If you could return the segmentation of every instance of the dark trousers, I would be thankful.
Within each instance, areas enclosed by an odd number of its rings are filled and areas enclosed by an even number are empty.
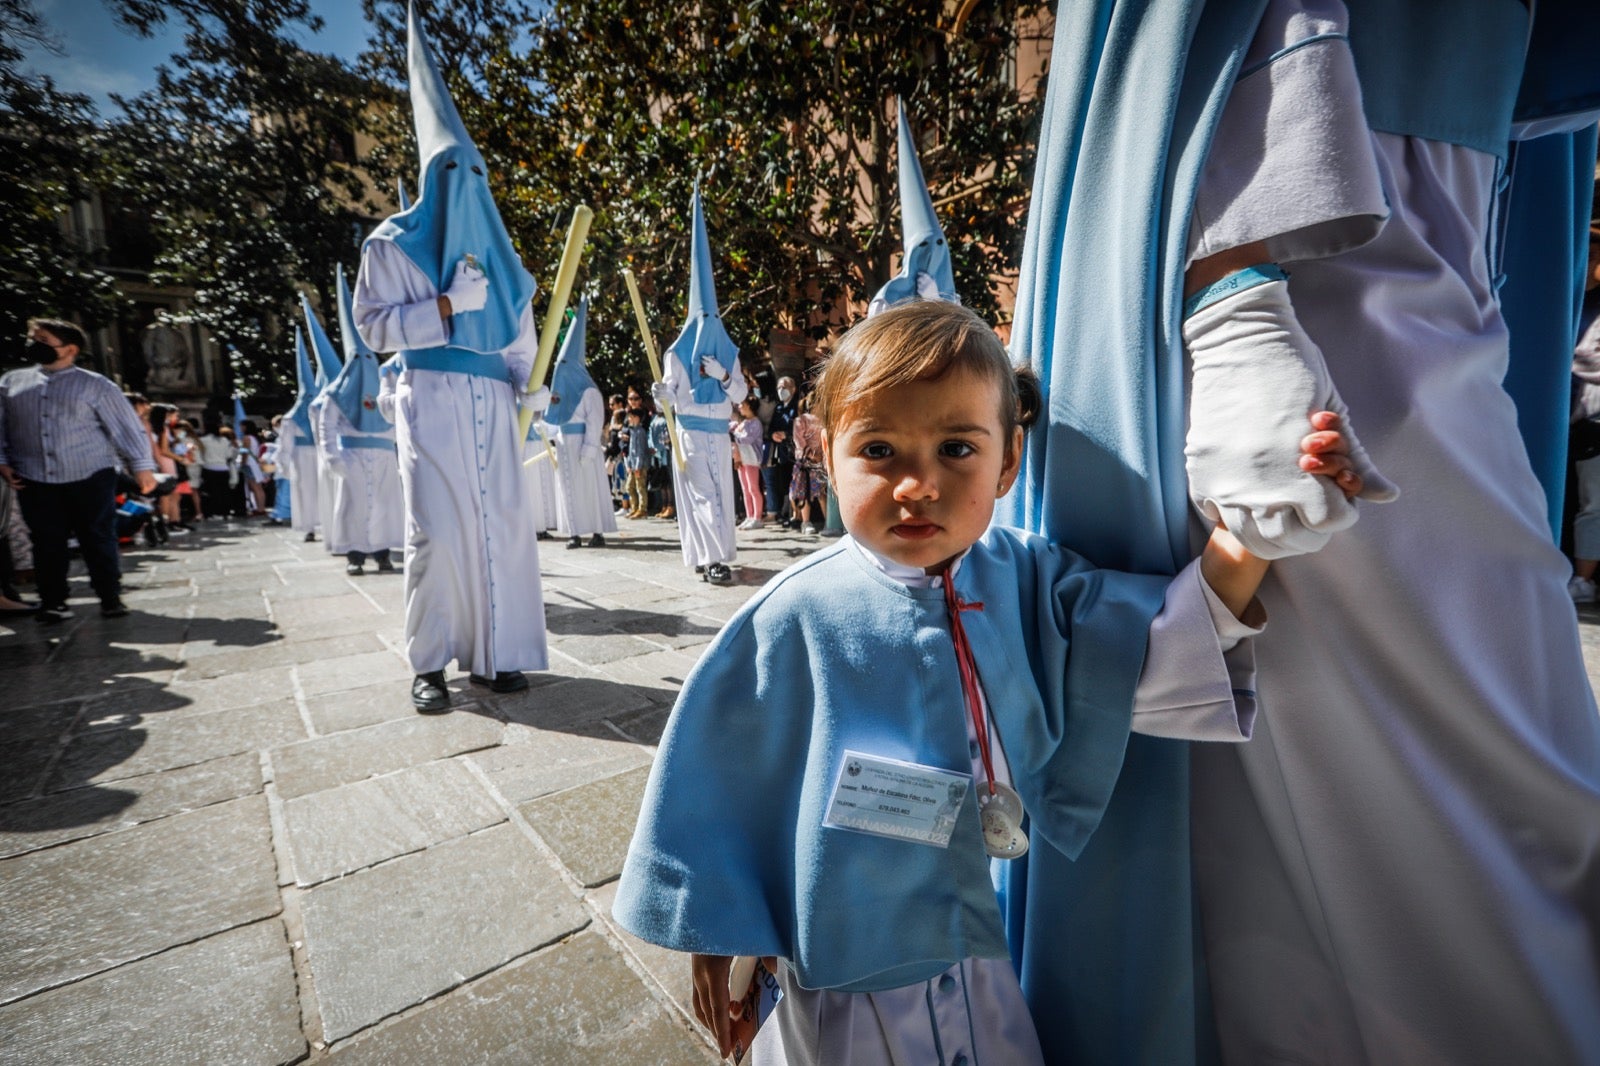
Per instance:
[[[214,470],[202,468],[200,488],[204,512],[210,517],[224,517],[234,514],[238,509],[235,505],[235,490],[230,485],[230,472],[226,470]]]
[[[69,537],[76,536],[90,577],[91,586],[103,603],[120,597],[120,567],[115,525],[115,502],[116,470],[108,467],[78,482],[51,484],[26,480],[17,498],[33,542],[37,590],[42,604],[49,606],[65,605],[68,598]]]

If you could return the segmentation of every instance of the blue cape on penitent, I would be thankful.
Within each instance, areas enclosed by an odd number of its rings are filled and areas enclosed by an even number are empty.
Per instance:
[[[726,332],[719,313],[708,238],[699,190],[696,186],[692,199],[692,232],[690,280],[686,321],[677,338],[667,349],[685,369],[697,403],[710,404],[724,401],[727,395],[721,382],[702,374],[700,366],[703,357],[711,355],[730,375],[739,351]]]
[[[535,282],[523,265],[490,194],[486,164],[467,132],[436,65],[413,6],[408,12],[408,60],[409,86],[421,169],[416,202],[381,223],[367,239],[394,243],[442,294],[448,288],[459,261],[471,255],[489,280],[487,303],[482,309],[451,316],[449,347],[487,354],[503,352],[518,337],[522,317],[535,292]]]
[[[925,273],[934,279],[943,300],[958,301],[948,246],[921,169],[904,101],[898,105],[898,182],[901,207],[903,253],[900,272],[879,290],[871,303],[885,307],[918,297],[917,284],[918,274]]]
[[[552,399],[544,418],[548,423],[559,424],[571,421],[585,392],[597,386],[587,370],[585,354],[588,299],[584,297],[580,301],[573,317],[569,324],[554,366],[550,387]]]
[[[310,415],[310,405],[317,395],[315,384],[315,373],[309,358],[302,331],[297,326],[295,333],[297,400],[285,415],[285,419],[294,423],[303,442],[312,441],[312,429]]]
[[[1181,307],[1190,213],[1213,132],[1265,4],[1263,0],[1142,4],[1102,0],[1059,7],[1012,333],[1013,353],[1033,366],[1045,388],[1045,415],[1029,437],[1022,474],[995,519],[1042,533],[1102,565],[1151,573],[1174,573],[1189,557],[1189,504],[1184,467],[1185,399]],[[1003,871],[1001,886],[1013,954],[1050,1063],[1187,1063],[1216,1057],[1191,894],[1188,833],[1188,762],[1184,744],[1134,736],[1115,793],[1095,836],[1075,863],[1041,845]],[[1467,14],[1456,0],[1350,0],[1352,39],[1370,125],[1385,132],[1438,136],[1449,124],[1453,143],[1504,148],[1506,116],[1473,104],[1479,93],[1448,47],[1453,22],[1495,13],[1487,7]],[[1564,331],[1564,343],[1547,344],[1543,366],[1521,354],[1524,339],[1512,334],[1512,369],[1535,367],[1541,394],[1564,389],[1573,341]],[[1572,0],[1540,4],[1541,21],[1556,9],[1573,19],[1593,18]],[[1563,292],[1572,286],[1570,246],[1552,257]],[[1412,44],[1402,62],[1378,51]],[[1570,162],[1561,198],[1571,199]]]
[[[376,355],[361,338],[354,324],[351,295],[341,266],[336,267],[336,292],[341,339],[345,359],[343,367],[327,387],[328,396],[358,433],[385,433],[392,427],[379,413],[376,402],[380,385],[380,363]]]

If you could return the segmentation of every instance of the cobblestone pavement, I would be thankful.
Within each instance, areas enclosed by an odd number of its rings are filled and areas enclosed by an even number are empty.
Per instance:
[[[611,925],[608,912],[653,750],[676,692],[703,646],[766,578],[824,542],[772,530],[742,533],[738,585],[713,588],[682,565],[673,522],[631,521],[602,549],[541,545],[552,666],[525,693],[497,696],[453,678],[454,713],[424,717],[412,712],[402,644],[402,577],[380,574],[346,577],[341,561],[289,531],[218,521],[159,550],[126,553],[128,618],[103,620],[90,597],[75,599],[73,622],[0,626],[0,1063],[51,1063],[711,1063],[717,1058],[690,1022],[687,968],[680,958],[635,940]]]
[[[820,542],[770,530],[742,534],[738,585],[712,588],[682,566],[671,523],[632,521],[602,550],[545,542],[542,560],[552,663],[527,692],[500,697],[453,680],[458,706],[449,716],[418,717],[408,704],[409,671],[400,653],[403,580],[394,574],[346,578],[341,563],[290,532],[221,522],[164,549],[127,554],[129,618],[104,621],[85,598],[68,624],[0,626],[0,1064],[540,1063],[699,1064],[717,1060],[689,1020],[690,989],[682,959],[633,939],[609,923],[609,907],[653,750],[676,691],[704,644],[764,580]],[[1592,678],[1600,669],[1600,610],[1580,611]]]

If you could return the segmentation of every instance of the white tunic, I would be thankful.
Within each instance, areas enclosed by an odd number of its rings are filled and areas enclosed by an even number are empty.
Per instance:
[[[506,381],[460,373],[404,369],[379,405],[394,412],[406,517],[406,649],[411,666],[418,674],[444,669],[452,659],[474,674],[546,668],[547,649],[536,537],[522,475],[517,396],[511,383],[528,377],[537,345],[530,308],[524,310],[517,340],[502,353],[510,374]],[[448,342],[448,325],[438,313],[436,288],[399,250],[385,241],[367,244],[354,291],[354,318],[364,340],[377,352],[430,349]]]
[[[1257,643],[1261,721],[1251,744],[1194,749],[1194,852],[1209,975],[1225,1060],[1240,1063],[1600,1063],[1600,732],[1565,583],[1570,569],[1551,541],[1545,504],[1503,389],[1509,347],[1485,252],[1493,211],[1496,159],[1452,144],[1367,132],[1338,156],[1377,161],[1373,175],[1326,173],[1317,200],[1377,183],[1393,213],[1372,243],[1336,256],[1295,261],[1295,235],[1314,218],[1299,217],[1300,160],[1327,155],[1296,140],[1326,136],[1343,122],[1273,122],[1271,116],[1360,113],[1359,99],[1322,93],[1309,46],[1256,75],[1265,85],[1236,87],[1216,143],[1235,152],[1232,231],[1213,248],[1276,236],[1298,318],[1322,350],[1363,444],[1404,495],[1395,503],[1362,509],[1360,521],[1318,554],[1275,563],[1261,594],[1274,625]],[[1278,53],[1286,42],[1258,39],[1252,52]],[[1350,203],[1325,217],[1372,208]],[[1263,151],[1262,127],[1277,134]]]
[[[329,552],[340,555],[353,551],[368,553],[404,547],[404,506],[396,449],[347,446],[346,442],[353,437],[394,441],[394,432],[358,434],[338,405],[330,401],[313,410],[318,426],[318,450],[332,485],[332,500],[324,520],[324,539]]]
[[[569,417],[568,424],[584,423],[583,432],[565,433],[557,424],[545,423],[545,430],[555,447],[559,463],[557,472],[558,492],[555,528],[561,537],[585,536],[598,532],[615,532],[617,527],[604,461],[604,402],[597,387],[585,389],[576,409]]]
[[[328,405],[328,397],[324,395],[314,400],[310,408],[313,436],[316,443],[315,460],[317,487],[317,521],[324,534],[324,546],[332,553],[326,533],[330,519],[333,514],[337,499],[341,491],[339,470],[330,464],[321,444],[323,413]]]
[[[320,523],[320,482],[317,456],[314,440],[304,440],[300,428],[289,418],[282,421],[279,450],[279,466],[284,469],[290,485],[290,523],[294,532],[313,533]]]
[[[752,1063],[757,1066],[906,1066],[963,1061],[969,1066],[1043,1066],[1043,1054],[1011,960],[968,958],[929,980],[877,993],[856,993],[802,988],[788,965],[780,964],[778,977],[784,996],[755,1040]],[[1191,740],[1240,741],[1249,738],[1255,718],[1252,638],[1262,631],[1236,620],[1201,578],[1197,561],[1175,577],[1151,626],[1144,667],[1135,694],[1132,730],[1149,735]],[[913,587],[935,587],[942,580],[884,558],[851,542],[889,577]],[[1009,784],[1011,779],[998,732],[989,718],[995,781]],[[974,780],[985,779],[974,730],[968,722]],[[1221,689],[1236,693],[1232,706],[1220,706],[1209,696]]]
[[[734,406],[745,398],[748,389],[739,360],[735,358],[726,387],[726,400],[706,405],[695,401],[688,374],[673,352],[663,352],[663,380],[671,391],[671,403],[678,420],[679,434],[675,444],[684,458],[682,469],[673,463],[675,503],[685,565],[693,567],[718,563],[731,564],[736,557],[734,489],[736,478],[732,464],[732,448],[728,430],[704,431],[690,429],[681,422],[682,416],[711,418],[726,426]]]
[[[548,450],[543,439],[535,438],[525,442],[523,474],[529,497],[529,505],[535,529],[541,532],[553,529],[557,521],[557,479],[548,452],[555,450],[553,444]]]

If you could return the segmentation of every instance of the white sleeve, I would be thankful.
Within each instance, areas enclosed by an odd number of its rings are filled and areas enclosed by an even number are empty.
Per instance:
[[[339,407],[328,399],[324,399],[313,406],[313,415],[316,426],[316,443],[319,454],[326,463],[337,469],[344,459],[343,451],[338,442],[338,436],[344,429],[346,422]]]
[[[513,389],[520,393],[526,389],[538,350],[538,334],[533,317],[531,302],[523,311],[519,323],[519,331],[516,338],[503,354]],[[539,383],[545,385],[548,381]]]
[[[1270,0],[1221,116],[1201,177],[1189,234],[1189,261],[1263,240],[1273,261],[1283,263],[1328,256],[1360,246],[1375,237],[1390,212],[1381,185],[1374,143],[1363,112],[1360,87],[1348,39],[1348,15],[1339,0]]]
[[[379,393],[376,400],[378,410],[381,416],[391,423],[396,421],[396,390],[400,373],[399,369],[386,363],[380,370],[380,382]]]
[[[1162,608],[1150,625],[1145,663],[1135,693],[1132,730],[1140,734],[1177,739],[1209,741],[1242,741],[1250,738],[1256,713],[1254,637],[1262,631],[1266,618],[1257,601],[1252,604],[1252,626],[1235,618],[1201,576],[1198,558],[1180,571],[1168,587]]]
[[[386,353],[403,350],[432,348],[448,343],[449,328],[439,313],[437,302],[438,292],[427,278],[401,251],[388,241],[372,240],[365,245],[353,295],[353,317],[360,336],[375,352]]]

